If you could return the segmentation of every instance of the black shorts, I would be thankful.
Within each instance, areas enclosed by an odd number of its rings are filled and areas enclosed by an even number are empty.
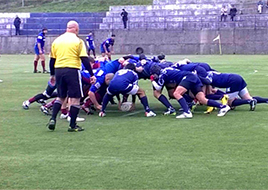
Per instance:
[[[189,91],[190,90],[193,94],[195,96],[200,92],[202,91],[202,84],[199,78],[197,77],[193,74],[188,74],[190,75],[187,75],[185,79],[180,82],[179,86],[183,86],[185,88]]]
[[[67,96],[71,98],[79,98],[83,97],[82,83],[81,78],[80,70],[79,69],[69,68],[59,68],[55,69],[55,74],[57,87],[58,97],[61,98],[66,98]]]

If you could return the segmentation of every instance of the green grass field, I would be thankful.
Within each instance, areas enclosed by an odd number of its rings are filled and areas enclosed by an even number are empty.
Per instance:
[[[23,110],[21,106],[22,102],[32,96],[43,91],[46,87],[49,76],[48,74],[32,74],[32,65],[33,55],[0,55],[0,77],[4,82],[0,84],[0,189],[268,189],[268,140],[267,136],[268,128],[268,105],[258,105],[254,112],[248,111],[250,106],[242,106],[230,112],[223,118],[218,118],[215,112],[210,115],[202,114],[206,107],[199,107],[191,120],[177,120],[174,116],[166,117],[161,115],[164,108],[152,95],[150,81],[140,81],[140,86],[146,89],[151,107],[159,114],[154,118],[145,118],[139,102],[135,112],[129,113],[116,111],[116,106],[108,106],[107,118],[99,118],[96,114],[92,116],[86,116],[83,112],[79,112],[81,117],[86,117],[86,121],[80,125],[87,129],[80,133],[67,133],[68,122],[64,120],[58,120],[57,127],[54,132],[49,132],[46,127],[49,117],[42,114],[39,110],[40,105],[32,104],[29,110]],[[194,61],[202,61],[210,63],[217,70],[223,72],[231,72],[241,74],[248,83],[248,88],[251,94],[268,97],[267,85],[268,77],[268,56],[235,55],[213,56],[197,56],[187,56]],[[185,56],[166,56],[170,60],[175,61]],[[171,102],[178,109],[180,105],[175,101]]]

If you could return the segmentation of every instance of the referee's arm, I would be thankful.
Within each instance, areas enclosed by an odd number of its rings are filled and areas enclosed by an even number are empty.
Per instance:
[[[90,59],[87,57],[80,57],[81,60],[86,70],[90,72],[88,73],[92,76],[90,77],[94,76],[94,74],[92,70],[92,68],[90,64]]]

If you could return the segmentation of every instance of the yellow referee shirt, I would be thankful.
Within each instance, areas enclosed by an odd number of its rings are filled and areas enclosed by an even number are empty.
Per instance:
[[[51,51],[51,55],[50,53],[51,58],[55,58],[56,60],[55,64],[55,68],[75,68],[80,69],[81,67],[81,62],[80,57],[87,57],[86,47],[84,41],[78,37],[77,36],[76,34],[68,32],[67,32],[56,38],[52,44]]]

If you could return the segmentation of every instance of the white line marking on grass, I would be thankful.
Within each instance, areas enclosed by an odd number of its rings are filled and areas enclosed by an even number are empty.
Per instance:
[[[132,112],[124,115],[120,117],[125,117],[135,115],[139,113],[144,112],[144,110],[140,110],[138,111]]]

